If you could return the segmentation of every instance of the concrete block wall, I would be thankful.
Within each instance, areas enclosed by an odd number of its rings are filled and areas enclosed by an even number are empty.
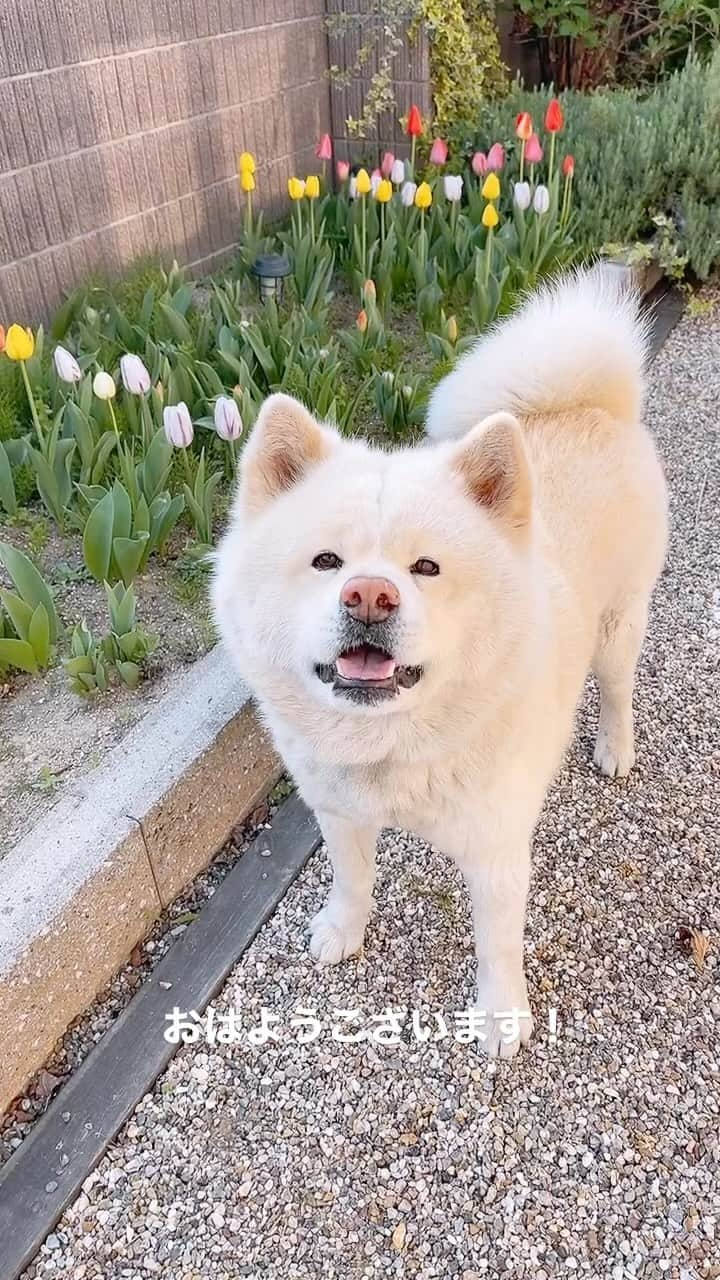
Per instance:
[[[283,206],[288,173],[314,172],[314,150],[319,133],[331,128],[325,0],[13,0],[0,14],[0,323],[35,323],[47,317],[68,289],[96,270],[115,274],[137,255],[158,252],[204,271],[213,268],[238,240],[240,208],[236,166],[239,151],[249,148],[258,156],[257,202],[271,211]]]

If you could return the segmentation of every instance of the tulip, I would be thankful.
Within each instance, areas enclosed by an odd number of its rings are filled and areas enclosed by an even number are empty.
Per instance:
[[[12,324],[7,332],[5,340],[5,353],[10,360],[17,361],[25,361],[31,358],[34,352],[35,346],[34,336],[29,328],[24,328],[17,324]]]
[[[488,288],[493,256],[493,232],[499,221],[499,216],[494,204],[490,202],[485,205],[482,216],[482,224],[487,229],[487,233],[485,249],[485,271],[484,278],[485,288]]]
[[[310,200],[312,200],[319,198],[320,192],[320,185],[319,176],[311,175],[306,178],[304,186],[304,196]]]
[[[529,206],[531,201],[531,195],[529,183],[527,181],[514,183],[514,202],[517,208],[522,211],[526,210]]]
[[[240,183],[242,191],[247,194],[252,193],[255,189],[256,186],[254,174],[249,170],[241,170],[240,175]]]
[[[430,207],[432,200],[432,191],[428,182],[422,182],[417,188],[415,193],[414,200],[415,205],[422,211]]]
[[[533,209],[537,214],[542,215],[548,212],[550,205],[550,196],[548,188],[544,185],[540,185],[536,188],[533,200]]]
[[[174,447],[186,449],[192,442],[194,435],[194,430],[188,407],[183,401],[174,406],[166,406],[163,411],[163,425],[166,438]]]
[[[548,133],[556,133],[562,130],[564,126],[564,117],[561,105],[557,99],[553,98],[550,102],[546,111],[545,118],[545,127]]]
[[[570,178],[574,175],[575,163],[574,156],[571,154],[567,154],[563,160],[562,169],[563,177]]]
[[[489,172],[481,189],[481,194],[485,199],[490,201],[498,199],[500,195],[500,184],[495,172]]]
[[[315,155],[324,162],[332,159],[332,142],[329,133],[324,133],[321,137],[317,145]]]
[[[371,190],[371,180],[366,168],[361,168],[356,175],[356,186],[358,195],[367,195]]]
[[[5,341],[6,335],[4,326],[0,324],[0,353],[5,349]]]
[[[365,282],[363,288],[363,294],[366,301],[373,302],[376,300],[377,294],[376,286],[374,282],[370,277]]]
[[[396,158],[393,163],[390,175],[391,182],[396,186],[401,186],[405,179],[405,164],[402,159]]]
[[[358,194],[357,183],[357,177],[353,175],[349,178],[348,194],[350,200],[355,200]]]
[[[134,395],[142,395],[150,391],[151,381],[150,374],[139,356],[131,354],[126,354],[121,357],[120,364],[121,376],[125,390]]]
[[[301,200],[303,197],[305,189],[305,185],[303,181],[295,177],[291,177],[288,181],[288,193],[291,200],[296,201]]]
[[[116,396],[116,385],[113,378],[108,372],[100,370],[95,375],[93,382],[93,392],[98,399],[105,401],[110,401]]]
[[[406,131],[409,137],[414,137],[421,136],[423,129],[422,118],[418,107],[412,104],[408,114]]]
[[[487,169],[491,171],[501,171],[505,163],[505,152],[501,143],[494,143],[490,148],[487,157]]]
[[[528,164],[533,165],[540,163],[543,158],[543,149],[537,135],[533,133],[526,143],[525,157]]]
[[[441,137],[434,140],[430,153],[429,163],[438,166],[444,166],[448,158],[448,147],[446,142]]]
[[[392,198],[393,190],[392,185],[389,179],[385,178],[379,182],[375,191],[375,197],[378,202],[382,204],[386,203]]]
[[[564,227],[569,215],[572,191],[572,187],[575,165],[574,157],[568,153],[563,160],[562,171],[565,181],[562,206],[560,218],[560,225]]]
[[[356,326],[359,331],[364,334],[366,332],[368,325],[368,318],[367,313],[364,308],[359,311],[356,320]]]
[[[220,439],[229,442],[233,442],[240,438],[243,428],[242,420],[238,406],[234,398],[226,396],[219,396],[215,402],[214,413],[214,420],[215,430]]]
[[[458,335],[458,324],[455,316],[451,315],[447,320],[446,331],[448,341],[454,346],[457,341]]]
[[[481,150],[474,153],[471,162],[471,166],[474,173],[477,177],[483,176],[486,172],[488,167],[487,156]]]
[[[350,165],[348,161],[340,160],[336,162],[336,172],[338,180],[342,183],[348,179],[350,172]]]
[[[395,158],[393,153],[388,151],[383,154],[380,168],[381,168],[382,177],[390,179],[395,162]]]
[[[414,203],[417,190],[417,184],[408,180],[404,184],[401,190],[401,201],[404,207],[412,207]]]
[[[378,187],[383,180],[382,175],[379,169],[374,169],[371,175],[371,192],[374,197],[377,193]]]
[[[482,225],[491,230],[495,228],[499,221],[499,216],[495,207],[492,203],[488,203],[484,209],[482,217]]]
[[[247,172],[255,174],[256,168],[254,156],[249,152],[242,152],[239,158],[238,165],[240,173]]]
[[[451,203],[459,202],[462,196],[463,182],[463,178],[459,175],[445,175],[443,182],[445,198]]]
[[[529,113],[523,112],[516,117],[516,122],[515,131],[517,138],[523,142],[528,141],[533,132],[533,126],[532,119]]]
[[[56,370],[60,380],[70,383],[74,383],[80,381],[82,377],[82,372],[76,358],[65,348],[59,345],[55,348],[53,356]]]

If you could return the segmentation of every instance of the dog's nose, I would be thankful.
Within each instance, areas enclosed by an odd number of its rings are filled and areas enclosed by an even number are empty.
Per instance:
[[[343,586],[340,597],[341,603],[351,616],[367,624],[385,621],[400,605],[400,595],[396,586],[386,578],[357,576],[350,579]]]

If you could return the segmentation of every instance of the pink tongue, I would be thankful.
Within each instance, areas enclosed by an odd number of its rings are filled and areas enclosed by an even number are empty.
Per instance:
[[[340,676],[349,679],[382,680],[392,677],[396,665],[394,660],[373,649],[358,649],[347,653],[337,658],[337,669]]]

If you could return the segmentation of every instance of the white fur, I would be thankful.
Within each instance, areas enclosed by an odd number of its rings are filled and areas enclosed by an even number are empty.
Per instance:
[[[213,602],[224,641],[256,695],[275,742],[322,826],[335,876],[329,898],[312,924],[311,950],[320,962],[333,964],[361,948],[372,903],[376,838],[381,826],[409,827],[447,852],[461,868],[472,895],[478,967],[476,1006],[492,1014],[514,1008],[529,1011],[522,956],[531,836],[543,799],[571,734],[575,708],[591,664],[600,683],[602,705],[595,759],[603,773],[622,775],[633,765],[632,688],[650,593],[663,561],[666,535],[666,489],[652,442],[636,417],[642,398],[643,331],[630,302],[609,284],[578,275],[541,295],[482,342],[437,389],[431,406],[430,429],[436,435],[460,435],[488,411],[512,411],[520,426],[503,414],[465,439],[386,453],[314,425],[305,411],[284,396],[268,400],[244,456],[241,485],[217,562]],[[402,593],[394,655],[401,664],[425,666],[420,683],[375,708],[356,707],[317,679],[315,663],[332,662],[338,651],[339,590],[356,573],[390,577]],[[531,1034],[528,1018],[518,1039],[506,1045],[494,1020],[485,1048],[507,1057]],[[329,549],[343,557],[342,570],[321,573],[310,566],[315,554]],[[439,561],[440,576],[418,579],[408,568],[421,555]],[[486,483],[496,467],[503,484]]]

